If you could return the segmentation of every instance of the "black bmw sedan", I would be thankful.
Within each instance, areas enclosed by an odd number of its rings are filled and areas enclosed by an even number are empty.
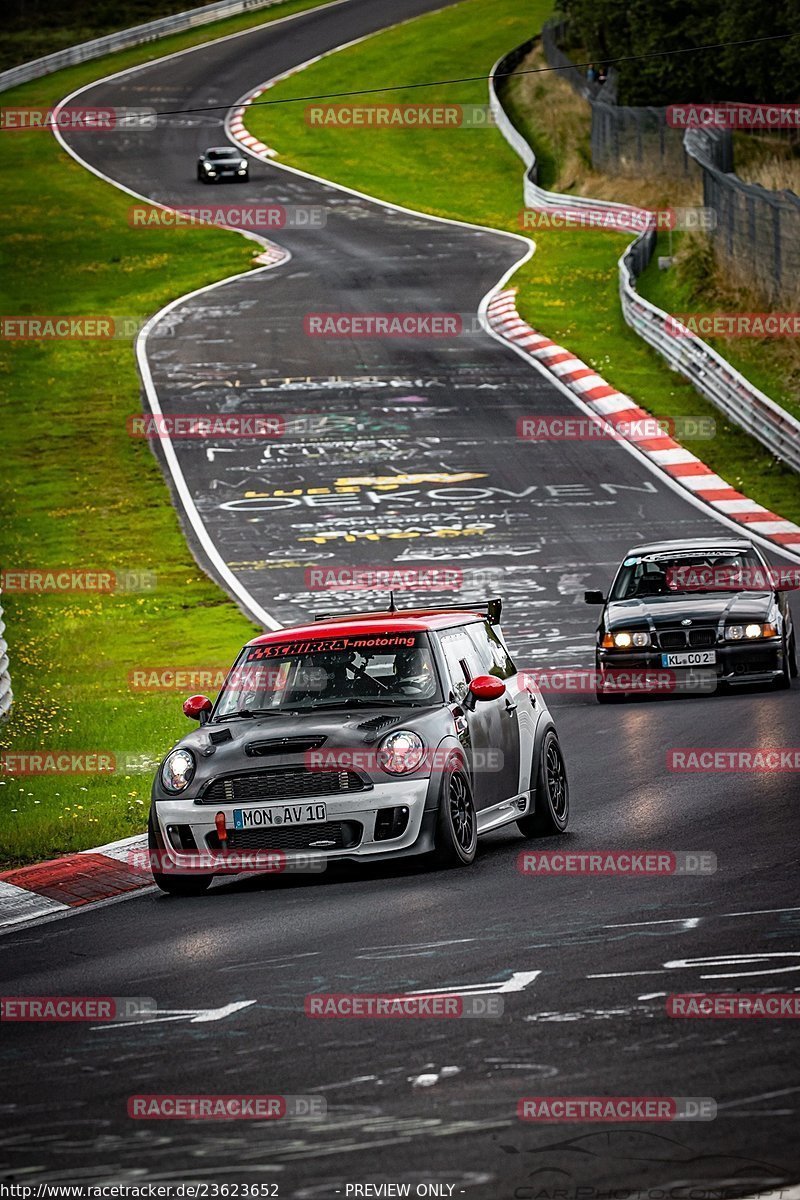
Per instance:
[[[197,166],[197,179],[202,182],[218,182],[224,179],[228,179],[236,181],[247,181],[249,177],[249,171],[248,162],[241,151],[232,146],[210,148],[200,155]]]
[[[661,542],[633,547],[621,562],[607,597],[597,590],[585,592],[586,603],[603,605],[596,636],[597,700],[604,703],[623,699],[629,691],[713,691],[721,685],[767,684],[786,689],[797,672],[796,640],[786,591],[800,582],[800,568],[777,568],[769,565],[759,549],[748,539],[732,537]]]

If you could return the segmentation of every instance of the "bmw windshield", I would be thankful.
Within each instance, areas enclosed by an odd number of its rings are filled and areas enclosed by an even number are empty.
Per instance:
[[[701,592],[767,590],[771,588],[770,572],[754,552],[746,550],[678,552],[631,557],[625,560],[616,578],[609,598],[613,601],[696,594]]]
[[[442,695],[427,635],[423,633],[392,633],[311,638],[288,642],[268,643],[245,647],[228,677],[215,706],[213,721],[222,720],[234,716],[329,707],[388,705],[406,706],[441,702]]]

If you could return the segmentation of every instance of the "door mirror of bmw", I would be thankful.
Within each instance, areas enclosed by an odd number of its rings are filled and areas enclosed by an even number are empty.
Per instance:
[[[205,724],[212,709],[212,702],[208,697],[201,695],[195,695],[188,698],[183,705],[183,711],[186,716],[192,719],[200,721],[201,725]]]
[[[584,592],[584,600],[586,604],[601,605],[605,603],[605,598],[601,590],[588,590]]]
[[[469,684],[466,706],[472,711],[478,701],[488,701],[497,699],[504,695],[506,686],[502,679],[489,675],[482,675],[473,678]]]

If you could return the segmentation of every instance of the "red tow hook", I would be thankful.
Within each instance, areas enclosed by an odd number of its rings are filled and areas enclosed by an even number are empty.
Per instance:
[[[226,827],[226,820],[224,812],[220,811],[215,815],[215,824],[218,837],[223,849],[227,848],[228,833]]]

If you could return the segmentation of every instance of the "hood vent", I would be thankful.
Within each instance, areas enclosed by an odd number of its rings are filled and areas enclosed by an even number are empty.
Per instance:
[[[369,719],[356,725],[358,729],[372,732],[377,731],[385,726],[398,722],[398,715],[390,715],[384,714]]]
[[[245,746],[245,752],[250,757],[265,757],[295,753],[301,753],[319,748],[327,740],[325,735],[316,735],[312,736],[294,736],[251,742]]]

